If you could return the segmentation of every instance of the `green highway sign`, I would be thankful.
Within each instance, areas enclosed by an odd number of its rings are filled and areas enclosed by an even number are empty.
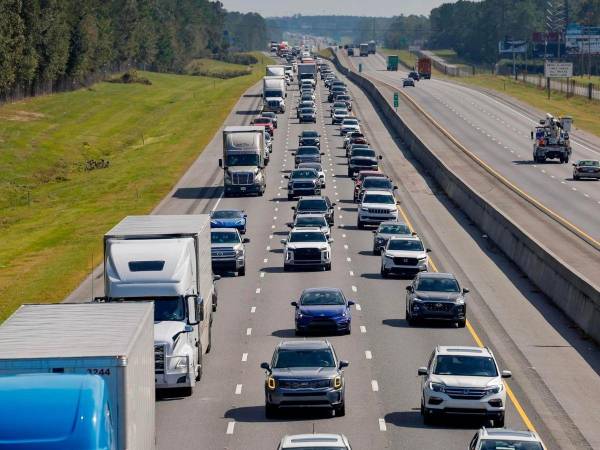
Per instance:
[[[359,72],[362,72],[362,63],[359,63]]]
[[[393,99],[394,107],[397,108],[399,104],[399,94],[396,92],[395,91]]]

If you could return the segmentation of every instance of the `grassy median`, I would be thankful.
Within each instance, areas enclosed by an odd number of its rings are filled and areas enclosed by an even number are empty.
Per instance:
[[[101,242],[103,233],[127,214],[147,214],[169,190],[212,138],[242,93],[261,78],[270,59],[257,54],[259,61],[249,74],[226,80],[204,77],[140,72],[151,84],[99,83],[88,89],[32,99],[0,107],[0,284],[0,322],[22,303],[60,301],[82,281],[101,260]]]

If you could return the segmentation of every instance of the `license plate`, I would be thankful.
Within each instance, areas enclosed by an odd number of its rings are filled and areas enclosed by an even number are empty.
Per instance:
[[[245,191],[246,189],[246,187],[241,187],[240,189],[241,191]]]

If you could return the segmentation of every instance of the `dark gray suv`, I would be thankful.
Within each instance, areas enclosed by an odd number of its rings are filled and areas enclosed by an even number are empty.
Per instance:
[[[409,325],[413,325],[422,320],[429,319],[450,321],[457,323],[458,327],[464,327],[466,323],[466,310],[465,295],[469,290],[460,286],[454,275],[447,273],[422,272],[417,274],[412,283],[406,287],[406,319]]]
[[[267,418],[273,418],[281,408],[301,408],[310,407],[332,409],[336,416],[345,416],[345,386],[343,369],[349,365],[347,361],[339,360],[331,344],[326,340],[318,340],[292,340],[280,342],[275,350],[270,365],[264,361],[260,366],[266,371],[265,390],[265,414]]]

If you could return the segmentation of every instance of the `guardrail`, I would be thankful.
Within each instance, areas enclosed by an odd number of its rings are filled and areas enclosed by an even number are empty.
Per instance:
[[[420,162],[447,194],[466,214],[529,278],[548,297],[572,320],[596,341],[600,343],[600,292],[597,288],[520,227],[470,186],[445,164],[400,117],[389,102],[370,80],[350,70],[341,64],[335,54],[332,59],[339,71],[345,75],[366,93],[390,127],[396,132],[416,159]]]

